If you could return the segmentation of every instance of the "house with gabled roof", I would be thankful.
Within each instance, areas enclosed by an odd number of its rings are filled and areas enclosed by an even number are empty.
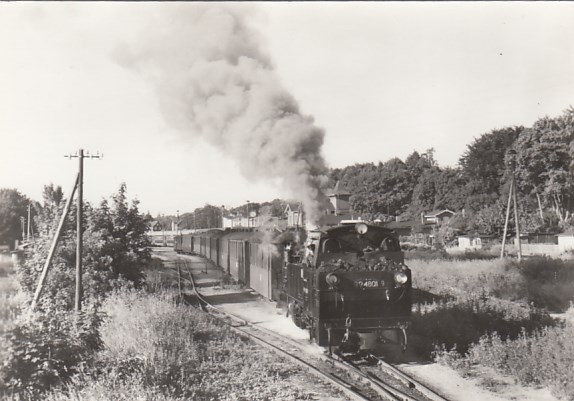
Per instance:
[[[339,180],[335,186],[332,191],[331,191],[326,194],[329,199],[330,203],[333,207],[333,209],[327,211],[326,215],[327,214],[343,215],[351,213],[351,208],[350,199],[351,193],[343,187]]]
[[[304,227],[303,214],[303,210],[301,202],[288,202],[286,206],[284,211],[284,215],[287,221],[287,227]]]
[[[435,224],[440,225],[444,223],[448,223],[448,222],[456,213],[450,210],[447,209],[437,210],[426,213],[421,213],[421,224]]]
[[[154,221],[149,222],[149,231],[161,231],[164,229],[162,225],[158,220],[154,220]]]
[[[420,221],[416,218],[408,221],[395,221],[383,223],[383,226],[393,230],[400,236],[404,237],[406,241],[411,241],[417,243],[422,243],[430,245],[433,243],[436,229],[443,224],[448,224],[448,222],[456,213],[447,209],[443,209],[430,212],[425,212],[421,213]]]

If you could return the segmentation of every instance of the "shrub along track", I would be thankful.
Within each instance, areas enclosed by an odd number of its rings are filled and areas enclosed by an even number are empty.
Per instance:
[[[191,270],[187,265],[176,264],[180,298],[191,305],[198,307],[229,325],[235,332],[247,336],[263,347],[285,358],[315,376],[327,382],[353,400],[428,401],[446,401],[446,399],[387,363],[374,356],[369,356],[368,360],[376,362],[376,366],[362,366],[334,355],[312,355],[304,350],[304,344],[282,336],[278,334],[239,317],[228,313],[208,303],[197,290]],[[192,296],[186,296],[185,289],[186,283],[191,286]]]

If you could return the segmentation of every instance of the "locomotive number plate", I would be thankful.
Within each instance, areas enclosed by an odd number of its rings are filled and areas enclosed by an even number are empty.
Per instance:
[[[379,282],[378,280],[368,279],[359,279],[354,281],[354,286],[361,289],[370,288],[379,288],[384,286],[384,282],[383,281]]]

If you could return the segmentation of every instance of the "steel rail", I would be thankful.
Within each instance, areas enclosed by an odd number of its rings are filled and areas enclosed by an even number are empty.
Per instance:
[[[406,383],[413,388],[417,390],[428,398],[434,401],[448,401],[448,400],[436,392],[395,367],[390,364],[382,359],[374,355],[370,355],[370,357],[374,358],[378,361],[378,365],[383,369],[387,371],[400,380]]]
[[[232,330],[248,336],[261,345],[293,360],[300,366],[314,374],[336,384],[338,388],[353,399],[370,400],[356,388],[356,387],[340,378],[336,374],[324,372],[293,354],[248,331],[250,329],[265,333],[297,347],[302,347],[301,343],[287,337],[282,336],[262,326],[257,326],[241,317],[225,311],[209,303],[197,289],[190,267],[186,265],[192,290],[203,310],[214,312],[230,318],[239,324],[234,325],[220,317],[216,317],[230,326]],[[365,372],[351,362],[341,358],[337,359],[331,356],[323,356],[323,360],[327,361],[367,382],[374,391],[381,397],[390,401],[420,401],[408,394],[386,383],[371,372]],[[380,358],[373,355],[368,356],[376,360],[379,367],[411,389],[415,390],[432,401],[449,401],[429,388]],[[182,275],[178,270],[179,279]]]
[[[364,372],[358,367],[352,363],[343,359],[337,359],[331,356],[327,358],[329,358],[333,363],[341,365],[349,369],[352,369],[353,372],[366,380],[377,388],[378,388],[383,392],[390,394],[390,396],[394,397],[393,399],[404,401],[420,401],[404,392],[393,387],[389,385],[371,373]]]
[[[233,316],[233,318],[241,321],[245,324],[241,326],[234,326],[221,318],[217,318],[226,324],[234,331],[240,334],[246,335],[260,345],[282,356],[286,357],[294,362],[299,366],[311,373],[335,385],[340,391],[353,400],[366,401],[371,401],[371,399],[362,394],[359,389],[335,375],[331,373],[326,373],[295,355],[290,353],[252,333],[247,330],[247,328],[258,329],[251,325],[243,319]],[[231,315],[215,307],[205,300],[198,291],[196,286],[190,269],[186,265],[190,278],[190,282],[192,286],[192,290],[195,294],[202,304],[208,305],[210,309],[215,310],[222,314]]]

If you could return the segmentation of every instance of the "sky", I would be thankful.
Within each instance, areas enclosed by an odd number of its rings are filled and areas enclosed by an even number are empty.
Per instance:
[[[302,114],[324,133],[320,154],[329,167],[384,161],[433,148],[439,166],[455,166],[471,141],[494,129],[518,125],[528,126],[541,117],[559,115],[574,102],[574,2],[344,2],[326,3],[270,2],[232,5],[241,9],[258,46],[278,82],[295,100]],[[193,82],[177,82],[178,74],[157,73],[157,66],[128,66],[117,58],[122,49],[140,48],[157,51],[154,39],[170,37],[170,66],[186,60],[186,46],[210,47],[219,40],[210,29],[191,32],[188,36],[165,36],[175,23],[197,23],[186,19],[198,4],[177,4],[187,11],[175,22],[161,13],[174,5],[162,3],[70,3],[0,2],[0,188],[15,188],[32,199],[41,200],[42,186],[53,183],[70,193],[79,160],[64,158],[81,148],[104,157],[84,161],[84,198],[95,203],[112,195],[125,181],[129,197],[139,199],[141,212],[171,214],[188,212],[207,203],[232,207],[251,201],[263,202],[277,198],[297,198],[298,194],[279,177],[250,174],[235,154],[200,135],[183,133],[169,118],[158,80],[167,79],[185,95]]]

